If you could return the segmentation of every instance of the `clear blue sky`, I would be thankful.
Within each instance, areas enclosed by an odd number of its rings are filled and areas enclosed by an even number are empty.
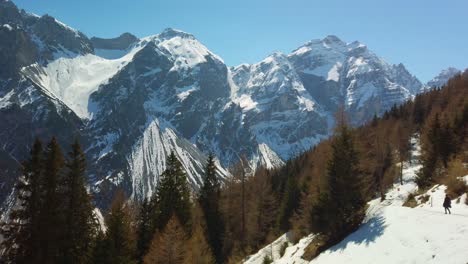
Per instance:
[[[448,66],[468,68],[468,0],[391,0],[386,1],[366,0],[349,1],[345,0],[227,0],[92,0],[12,0],[21,8],[39,15],[49,14],[90,36],[114,37],[124,32],[130,32],[140,37],[156,34],[168,27],[176,28],[193,34],[211,50],[222,57],[229,66],[236,65],[244,62],[251,63],[257,62],[274,51],[289,52],[311,39],[322,38],[329,34],[333,34],[348,42],[359,40],[390,63],[402,63],[422,81],[426,81]]]

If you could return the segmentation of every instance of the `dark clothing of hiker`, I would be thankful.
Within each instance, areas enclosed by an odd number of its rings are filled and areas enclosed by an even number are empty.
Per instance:
[[[451,212],[449,208],[451,208],[451,201],[448,195],[445,198],[443,205],[443,206],[445,209],[445,213],[446,215],[448,210],[449,214],[451,214]]]

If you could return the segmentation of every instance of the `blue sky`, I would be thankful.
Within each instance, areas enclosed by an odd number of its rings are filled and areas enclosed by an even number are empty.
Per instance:
[[[140,37],[156,34],[168,27],[176,28],[193,34],[211,50],[222,57],[229,66],[257,62],[274,51],[289,52],[309,40],[320,38],[333,34],[348,42],[359,40],[384,59],[392,63],[402,63],[414,74],[423,81],[427,81],[443,69],[452,66],[462,69],[468,67],[468,0],[394,0],[390,1],[360,0],[349,1],[343,0],[289,0],[285,1],[271,0],[133,0],[78,0],[74,1],[54,0],[12,0],[21,8],[39,15],[49,14],[69,25],[80,30],[89,36],[114,37],[124,32],[130,32]]]

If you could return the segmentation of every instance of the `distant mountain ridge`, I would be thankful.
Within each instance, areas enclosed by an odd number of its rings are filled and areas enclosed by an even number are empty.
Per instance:
[[[232,166],[244,155],[252,167],[263,166],[271,168],[283,165],[284,161],[311,147],[329,135],[334,123],[333,114],[343,105],[352,123],[357,125],[367,121],[375,114],[381,114],[392,106],[412,98],[426,87],[401,64],[393,65],[387,63],[359,42],[346,43],[335,36],[309,42],[288,54],[274,53],[258,63],[227,67],[221,58],[212,52],[189,33],[169,28],[159,34],[139,39],[127,32],[114,39],[89,38],[49,16],[38,17],[17,9],[12,2],[0,0],[0,121],[0,134],[1,152],[14,160],[24,159],[35,136],[47,139],[56,134],[62,144],[67,144],[75,137],[79,137],[88,157],[90,181],[102,205],[108,201],[110,193],[118,186],[137,199],[152,193],[165,166],[165,160],[170,151],[174,151],[183,164],[193,188],[197,189],[201,182],[206,154],[212,152],[219,158],[219,177],[224,178],[228,174],[224,168]],[[0,193],[6,194],[13,184],[3,184]],[[12,177],[10,172],[0,171],[0,179]],[[13,41],[19,45],[9,45]]]
[[[449,68],[443,70],[436,76],[428,82],[427,82],[426,86],[431,88],[436,87],[441,87],[445,85],[448,81],[450,79],[456,75],[462,73],[462,71],[453,67],[449,67]]]

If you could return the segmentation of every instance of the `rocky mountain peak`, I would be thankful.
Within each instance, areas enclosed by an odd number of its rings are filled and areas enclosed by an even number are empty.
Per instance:
[[[171,39],[175,37],[178,37],[188,39],[195,39],[195,38],[192,34],[185,32],[184,31],[172,28],[166,28],[159,34],[157,36],[162,39],[166,40]]]
[[[462,72],[458,69],[453,67],[447,67],[449,68],[443,70],[436,76],[431,80],[428,83],[427,81],[427,86],[430,87],[439,87],[443,86],[447,83],[449,79],[456,75],[461,73]]]
[[[65,56],[67,57],[92,53],[95,51],[90,40],[82,33],[77,30],[72,28],[57,20],[53,17],[46,14],[38,19],[38,20],[33,27],[34,33],[40,40],[45,48],[45,60],[51,60],[55,58]]]
[[[347,44],[341,40],[341,39],[334,35],[329,35],[325,37],[322,41],[328,44],[341,44],[339,45]]]
[[[282,52],[276,51],[271,54],[266,58],[262,61],[259,63],[283,63],[287,62],[287,55]]]
[[[0,0],[0,24],[22,24],[22,18],[21,14],[19,10],[13,2],[6,0]]]

